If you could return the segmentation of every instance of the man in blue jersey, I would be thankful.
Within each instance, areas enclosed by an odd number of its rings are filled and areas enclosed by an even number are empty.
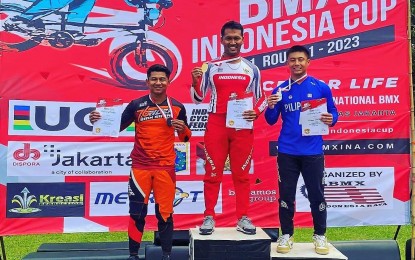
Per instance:
[[[325,125],[332,126],[337,122],[338,113],[333,100],[331,90],[326,84],[315,78],[307,75],[307,69],[310,63],[310,55],[307,48],[297,45],[290,48],[287,53],[287,65],[290,71],[290,78],[274,89],[271,95],[267,98],[268,106],[265,115],[267,123],[271,125],[275,124],[281,115],[282,121],[282,127],[278,141],[278,145],[279,199],[279,215],[282,234],[277,242],[277,253],[288,253],[293,245],[293,237],[294,230],[293,221],[295,209],[295,199],[297,182],[300,174],[302,175],[306,186],[313,219],[314,231],[313,240],[317,254],[328,254],[329,250],[326,237],[325,238],[327,217],[326,204],[324,196],[324,160],[322,135],[306,135],[300,120],[300,114],[304,101],[314,102],[323,100],[327,105],[327,113],[321,113],[321,120]]]

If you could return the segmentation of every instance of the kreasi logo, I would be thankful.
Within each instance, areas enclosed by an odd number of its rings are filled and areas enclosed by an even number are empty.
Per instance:
[[[85,187],[85,183],[77,183],[73,182],[69,183],[57,182],[51,183],[7,183],[7,193],[6,218],[13,218],[60,217],[83,217],[85,214],[85,205],[84,201]],[[18,207],[15,206],[17,202]]]
[[[15,203],[19,205],[21,207],[9,209],[9,212],[17,213],[22,214],[27,214],[41,211],[41,209],[32,207],[30,206],[34,203],[37,202],[37,198],[33,195],[29,195],[30,191],[25,187],[21,192],[23,196],[19,195],[14,195],[14,196],[11,202],[14,204]]]

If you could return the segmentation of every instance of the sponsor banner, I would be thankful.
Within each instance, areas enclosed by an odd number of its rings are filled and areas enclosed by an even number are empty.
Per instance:
[[[206,130],[206,125],[208,118],[208,105],[206,104],[197,104],[199,105],[191,104],[187,104],[186,106],[187,114],[187,118],[190,130],[192,131],[192,136],[204,136],[205,128]]]
[[[127,186],[127,182],[94,182],[90,184],[90,216],[127,216],[128,214],[129,204]],[[174,215],[199,214],[203,214],[204,210],[204,203],[203,182],[199,181],[178,181],[176,184],[176,193],[174,203]],[[155,215],[155,202],[153,193],[151,193],[149,198],[148,215]],[[214,210],[218,213],[222,213],[222,200],[221,191],[220,189],[218,203]]]
[[[129,206],[127,182],[91,182],[90,185],[90,197],[89,206],[90,204],[89,215],[92,216],[127,216]]]
[[[89,113],[95,109],[96,103],[86,102],[65,102],[43,101],[15,100],[9,100],[9,109],[8,118],[9,124],[8,135],[35,136],[94,136],[92,132],[93,127],[88,118]],[[197,106],[193,104],[184,104],[187,111],[189,126],[193,132],[200,132],[200,136],[203,136],[205,126],[207,119],[207,104],[202,104]],[[121,136],[134,136],[134,123],[119,134]],[[124,102],[123,106],[124,108],[128,105]]]
[[[323,151],[325,155],[336,155],[369,154],[410,154],[410,139],[362,139],[360,140],[325,140],[323,146]],[[269,152],[270,156],[278,156],[278,141],[269,141]]]
[[[166,65],[171,71],[168,95],[183,103],[186,108],[188,121],[193,136],[189,144],[176,143],[176,166],[178,187],[182,200],[175,207],[175,227],[183,229],[200,225],[203,214],[203,177],[206,160],[202,143],[208,117],[209,91],[201,105],[192,104],[190,89],[192,69],[221,56],[223,49],[220,29],[226,21],[237,20],[244,26],[244,43],[240,54],[260,67],[262,88],[267,96],[278,85],[289,78],[286,50],[297,44],[306,45],[312,58],[308,74],[326,83],[331,88],[340,116],[338,122],[324,138],[325,160],[330,169],[354,169],[365,173],[365,177],[326,177],[330,181],[346,185],[350,181],[363,182],[370,189],[376,189],[387,205],[357,208],[330,208],[329,220],[336,225],[403,224],[410,222],[409,212],[411,107],[410,78],[410,42],[408,38],[409,1],[383,0],[361,1],[278,1],[253,0],[204,1],[202,10],[199,1],[171,1],[174,5],[147,0],[140,5],[119,1],[97,0],[79,12],[67,1],[44,1],[0,0],[0,24],[6,25],[0,31],[0,68],[0,117],[7,126],[1,128],[0,141],[5,148],[1,151],[0,196],[0,213],[6,217],[8,184],[47,178],[69,182],[84,182],[96,193],[87,195],[93,221],[112,231],[128,229],[118,220],[127,216],[124,184],[118,183],[113,191],[110,183],[128,175],[134,132],[133,123],[116,139],[93,136],[88,116],[99,99],[122,99],[125,107],[131,100],[148,94],[146,69],[156,63]],[[255,145],[252,159],[256,166],[250,169],[251,184],[250,207],[253,221],[257,226],[278,227],[277,176],[276,156],[281,117],[275,126],[269,126],[261,115],[255,122]],[[67,232],[61,218],[47,217],[43,224],[25,219],[0,219],[0,235],[9,235],[48,232]],[[217,226],[235,226],[235,190],[227,160],[221,188]],[[36,15],[36,33],[21,27],[20,16],[33,5],[45,12]],[[300,225],[311,225],[311,213],[297,214]],[[149,229],[158,229],[153,215],[147,222]],[[88,222],[79,222],[79,230],[89,231]],[[365,189],[352,182],[349,192]],[[379,177],[371,177],[369,172],[381,172]],[[73,22],[73,12],[82,17]],[[120,211],[124,216],[107,217]],[[204,30],[194,30],[195,23]],[[353,205],[343,202],[331,205]],[[339,189],[332,183],[330,190]]]
[[[370,30],[365,32],[347,35],[347,36],[335,38],[328,40],[303,45],[309,49],[311,59],[322,58],[350,52],[390,42],[394,41],[394,35],[395,33],[394,26],[387,26],[378,29]],[[249,56],[248,59],[254,62],[261,70],[274,68],[286,65],[287,56],[285,52],[289,49],[282,49],[276,52],[261,53],[257,55]],[[380,35],[384,37],[377,37]]]
[[[336,211],[351,213],[362,210],[367,211],[371,211],[379,209],[385,210],[385,209],[393,211],[393,190],[389,188],[394,185],[395,180],[393,167],[365,167],[363,168],[355,167],[349,168],[326,168],[324,183],[325,183],[325,196],[329,213]],[[297,186],[296,203],[297,212],[310,212],[308,198],[308,194],[303,179],[300,178]]]
[[[250,197],[250,203],[262,202],[267,203],[273,203],[277,202],[278,198],[277,189],[261,189],[254,187],[251,188]],[[234,187],[233,189],[229,189],[227,195],[230,197],[235,197],[236,193]],[[255,184],[259,184],[261,181],[258,177],[255,181]]]
[[[178,175],[190,175],[190,143],[188,142],[176,142],[174,147],[176,154],[176,159],[175,163],[176,173]]]
[[[110,143],[104,142],[100,143],[74,142],[11,142],[8,143],[7,170],[8,176],[100,176],[123,175],[128,175],[131,167],[131,160],[130,155],[133,144],[132,142],[120,142]],[[189,175],[189,161],[190,147],[189,143],[179,142],[175,144],[175,150],[177,155],[176,162],[176,171],[182,175]]]
[[[7,188],[7,210],[6,214],[7,218],[31,218],[54,217],[84,217],[85,209],[85,183],[8,183]]]
[[[96,103],[72,102],[35,101],[21,100],[9,100],[9,126],[8,131],[9,135],[49,136],[79,136],[92,135],[92,126],[89,121],[88,114],[95,109]]]
[[[57,175],[70,176],[99,176],[122,175],[128,175],[131,165],[131,158],[129,157],[133,144],[132,142],[118,143],[107,143],[103,142],[99,143],[73,142],[32,142],[28,143],[22,142],[9,142],[8,148],[7,165],[8,176],[53,176]]]

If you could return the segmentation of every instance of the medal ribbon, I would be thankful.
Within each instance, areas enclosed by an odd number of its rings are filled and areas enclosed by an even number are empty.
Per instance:
[[[156,105],[162,115],[164,119],[168,122],[168,118],[166,114],[162,108],[156,103],[153,101],[149,93],[149,97],[150,101]],[[171,105],[170,100],[167,96],[167,102],[169,110],[171,117],[172,119],[173,117],[173,111]]]
[[[292,85],[305,78],[309,75],[306,74],[296,80],[292,82],[291,77],[289,79],[289,85],[283,88],[281,88],[281,91],[288,91],[290,90]]]
[[[233,58],[227,59],[222,59],[222,56],[221,59],[215,61],[211,61],[207,63],[215,64],[219,64],[225,62],[231,62],[237,60],[241,58],[241,56],[238,56]]]

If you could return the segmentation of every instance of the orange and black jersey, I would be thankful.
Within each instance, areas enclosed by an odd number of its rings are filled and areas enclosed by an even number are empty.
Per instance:
[[[131,101],[127,106],[122,114],[120,131],[122,131],[133,122],[135,123],[135,140],[133,149],[131,153],[132,163],[133,167],[145,169],[152,168],[174,168],[176,156],[174,149],[175,133],[174,128],[168,125],[166,120],[156,104],[152,102],[148,95],[147,95]],[[171,112],[166,98],[159,106],[164,112],[167,117],[181,120],[185,122],[187,128],[179,136],[180,141],[188,141],[191,135],[191,132],[188,126],[185,106],[173,98],[168,98],[170,102]]]

